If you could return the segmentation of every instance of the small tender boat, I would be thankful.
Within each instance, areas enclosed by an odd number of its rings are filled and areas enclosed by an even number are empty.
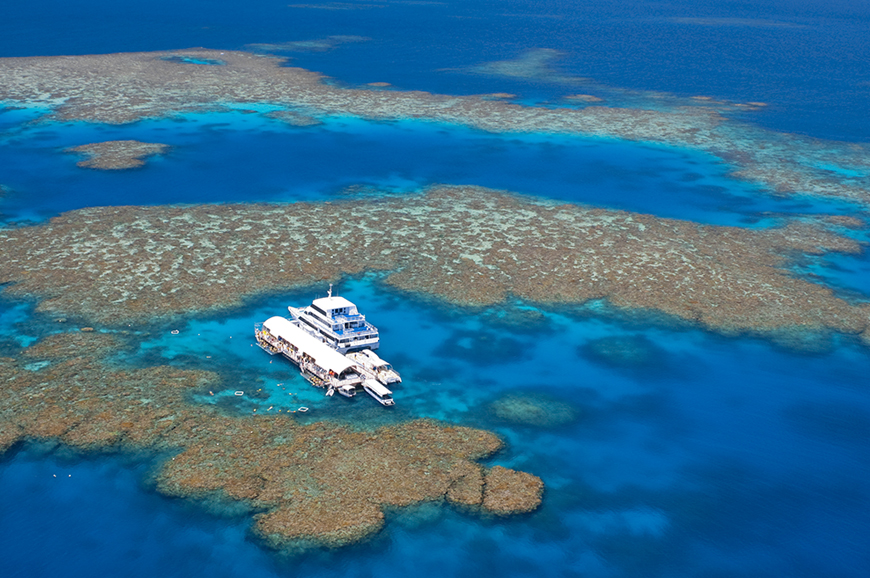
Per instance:
[[[369,373],[371,373],[378,381],[384,385],[389,385],[395,383],[401,383],[401,378],[398,372],[387,362],[382,359],[373,351],[367,349],[347,354],[348,358],[356,362]]]
[[[373,379],[366,379],[363,384],[363,389],[381,404],[385,406],[393,406],[395,403],[392,397],[392,392],[379,382]]]

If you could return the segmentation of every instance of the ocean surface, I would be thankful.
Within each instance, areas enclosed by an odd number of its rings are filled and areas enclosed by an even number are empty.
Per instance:
[[[594,305],[556,310],[518,301],[480,310],[458,309],[389,288],[377,274],[342,279],[336,288],[381,329],[381,352],[405,377],[392,412],[365,398],[326,399],[288,364],[270,358],[253,344],[252,324],[323,295],[327,287],[312,287],[253,300],[221,314],[189,315],[143,330],[138,349],[123,362],[133,365],[164,363],[219,371],[244,389],[254,382],[274,395],[265,403],[281,407],[289,387],[310,411],[301,421],[328,419],[368,427],[421,417],[496,431],[507,448],[486,462],[535,473],[547,484],[541,509],[529,515],[489,520],[430,503],[389,513],[384,531],[359,546],[289,555],[273,552],[253,539],[246,515],[160,496],[150,480],[162,457],[149,454],[85,456],[51,445],[19,445],[0,459],[0,576],[71,576],[546,576],[633,577],[709,576],[864,577],[870,572],[870,390],[870,352],[845,335],[807,342],[718,335],[657,317],[620,315]],[[287,1],[142,2],[36,0],[4,6],[0,18],[0,57],[124,52],[186,48],[259,49],[251,45],[277,44],[294,65],[326,73],[339,86],[387,82],[398,88],[449,94],[513,93],[517,102],[546,104],[575,93],[598,94],[609,105],[640,105],[657,93],[769,104],[757,111],[730,113],[747,126],[844,142],[870,142],[870,3],[853,1],[587,2],[512,0],[323,2],[288,6]],[[853,205],[804,197],[779,198],[757,185],[733,179],[728,163],[694,150],[574,136],[495,134],[419,120],[380,122],[331,116],[318,126],[298,127],[239,110],[149,120],[121,126],[32,121],[45,111],[0,109],[0,220],[4,226],[37,223],[74,208],[120,204],[327,201],[370,191],[403,196],[435,183],[480,185],[540,197],[719,225],[753,228],[774,226],[789,216],[827,214],[867,216]],[[66,147],[118,138],[170,144],[170,153],[132,171],[84,171]],[[849,300],[870,301],[870,260],[859,256],[824,256],[796,264],[795,273],[829,285]],[[34,311],[32,302],[1,299],[0,356],[13,354],[62,327]],[[492,403],[513,396],[531,397],[564,417],[559,423],[517,424],[498,417]],[[226,396],[197,403],[243,403]]]

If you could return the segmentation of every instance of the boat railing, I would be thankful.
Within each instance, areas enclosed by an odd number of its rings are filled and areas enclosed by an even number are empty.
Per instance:
[[[368,338],[373,339],[377,339],[378,337],[377,329],[372,326],[365,328],[350,328],[346,329],[342,328],[334,331],[335,335],[344,336],[350,335],[358,339],[363,339]],[[370,337],[366,336],[370,335]]]
[[[365,316],[361,314],[357,314],[353,315],[335,315],[331,318],[335,321],[342,323],[350,322],[355,321],[365,320]]]
[[[344,339],[350,339],[354,343],[358,343],[367,341],[371,341],[372,343],[376,343],[379,338],[377,333],[366,335],[359,335],[349,334],[338,332],[337,333],[338,336]]]

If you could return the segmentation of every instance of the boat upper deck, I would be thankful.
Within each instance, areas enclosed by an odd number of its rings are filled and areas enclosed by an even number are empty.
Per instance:
[[[313,300],[312,305],[302,308],[287,307],[293,318],[298,323],[301,329],[330,344],[333,348],[342,353],[355,349],[366,348],[377,349],[379,344],[379,333],[377,328],[366,320],[364,315],[360,314],[355,304],[345,298],[332,295],[332,284],[328,296]]]
[[[362,317],[355,304],[344,298],[339,296],[331,296],[315,299],[312,303],[312,307],[330,317],[345,316],[356,318],[358,316]]]
[[[366,321],[362,315],[353,318],[343,317],[338,318],[320,317],[316,312],[312,312],[308,307],[295,313],[301,321],[315,329],[321,329],[328,330],[339,336],[365,334],[376,334],[378,329]]]
[[[327,297],[315,299],[310,306],[300,311],[300,317],[307,317],[314,323],[333,332],[339,336],[353,336],[377,332],[377,328],[367,322],[364,315],[360,314],[355,304],[340,296],[331,295]]]
[[[367,333],[377,334],[377,329],[373,325],[366,323],[362,326],[350,327],[337,326],[333,325],[333,330],[337,335],[341,336],[359,334],[369,334]]]

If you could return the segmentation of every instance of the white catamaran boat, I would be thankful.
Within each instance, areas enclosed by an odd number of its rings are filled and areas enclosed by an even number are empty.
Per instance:
[[[373,350],[379,348],[379,336],[377,328],[366,321],[365,316],[360,314],[355,304],[342,297],[332,295],[332,284],[326,298],[315,299],[310,306],[303,308],[287,307],[294,320],[298,321],[301,328],[342,354],[363,349]]]
[[[281,354],[299,367],[303,376],[315,386],[326,388],[326,395],[331,396],[336,392],[351,398],[360,388],[386,407],[395,405],[391,391],[385,386],[401,382],[401,377],[389,364],[372,351],[379,346],[379,336],[377,328],[367,322],[353,303],[342,297],[333,296],[331,284],[327,297],[314,300],[311,306],[301,309],[288,307],[293,319],[276,316],[254,326],[258,345],[272,355]]]

